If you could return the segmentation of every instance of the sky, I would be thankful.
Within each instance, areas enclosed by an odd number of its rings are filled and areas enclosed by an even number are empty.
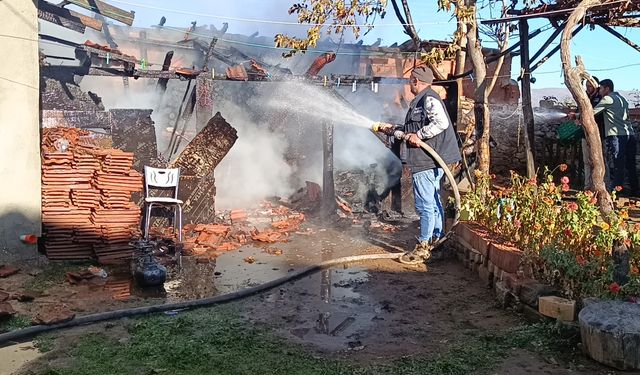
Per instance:
[[[123,9],[135,11],[134,27],[147,27],[157,24],[162,16],[166,17],[166,26],[187,27],[195,20],[199,26],[212,24],[220,28],[223,22],[229,22],[228,32],[248,35],[258,31],[259,35],[271,37],[277,33],[283,33],[291,35],[304,35],[307,27],[296,24],[296,18],[287,12],[294,0],[152,0],[107,0],[113,5]],[[640,53],[599,27],[594,30],[584,29],[572,40],[572,55],[581,55],[589,72],[601,79],[613,79],[616,89],[624,90],[640,89]],[[415,24],[421,39],[450,40],[456,24],[450,13],[437,11],[437,0],[409,0]],[[389,3],[385,19],[376,19],[376,27],[362,38],[367,45],[381,38],[383,47],[397,42],[402,44],[407,38]],[[557,53],[532,74],[536,81],[532,86],[533,89],[565,87],[561,69],[560,54]],[[554,30],[547,30],[531,40],[530,54],[533,55]],[[615,28],[624,35],[640,45],[640,31],[632,28]],[[549,25],[546,20],[530,20],[530,32]],[[487,7],[480,12],[483,19],[498,18],[499,14]],[[512,77],[518,77],[520,61],[516,55],[512,63],[513,68]],[[495,43],[485,36],[483,42],[484,47],[495,47]],[[559,37],[547,50],[548,51],[559,43]],[[517,42],[517,31],[515,31],[512,43]],[[264,48],[272,48],[272,43]]]

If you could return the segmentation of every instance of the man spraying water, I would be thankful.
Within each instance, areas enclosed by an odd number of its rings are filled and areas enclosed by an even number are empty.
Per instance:
[[[400,260],[404,263],[417,263],[431,257],[432,244],[445,235],[444,230],[444,211],[440,197],[440,181],[445,172],[438,165],[434,158],[427,154],[420,148],[419,143],[424,142],[436,151],[447,165],[459,162],[461,157],[452,123],[442,100],[431,87],[434,78],[433,73],[429,68],[420,66],[414,69],[411,74],[410,81],[411,92],[417,96],[412,100],[403,126],[381,123],[375,123],[372,129],[407,140],[408,145],[407,152],[407,163],[412,173],[415,202],[415,208],[420,217],[420,233],[418,237],[418,243],[413,250],[404,255]]]

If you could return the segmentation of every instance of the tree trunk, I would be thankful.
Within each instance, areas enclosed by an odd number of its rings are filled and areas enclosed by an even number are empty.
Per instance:
[[[594,116],[592,107],[588,97],[581,84],[582,77],[586,74],[580,58],[576,57],[577,66],[573,68],[570,58],[570,41],[572,37],[572,32],[574,28],[583,18],[586,12],[589,8],[604,2],[604,0],[583,0],[575,9],[567,20],[566,26],[563,32],[561,42],[561,56],[566,84],[578,106],[581,114],[582,122],[586,137],[590,150],[590,160],[593,167],[592,174],[593,187],[598,197],[600,209],[606,219],[607,214],[613,211],[613,203],[604,182],[604,177],[605,171],[602,150],[602,145]]]
[[[455,68],[455,76],[461,75],[465,71],[466,59],[466,53],[465,49],[467,41],[466,38],[466,24],[461,20],[459,18],[457,24],[458,32],[461,36],[458,41],[458,46],[459,48],[456,53]],[[463,91],[463,78],[458,78],[456,82],[458,93],[458,99],[457,103],[458,113],[458,117],[456,121],[459,130],[460,128],[460,124],[462,117],[462,111],[460,111],[460,101]]]
[[[475,101],[474,112],[476,124],[477,150],[478,150],[479,168],[482,172],[489,173],[490,161],[489,139],[490,131],[490,112],[487,103],[487,96],[486,65],[482,51],[482,47],[477,37],[478,33],[477,14],[474,8],[474,14],[467,26],[467,53],[472,63],[476,87],[475,92]],[[475,8],[476,0],[465,0],[465,6]]]

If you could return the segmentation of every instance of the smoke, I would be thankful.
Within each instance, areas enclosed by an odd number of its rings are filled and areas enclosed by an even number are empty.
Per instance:
[[[248,206],[268,196],[287,196],[310,180],[322,185],[322,133],[324,122],[329,121],[334,122],[334,170],[375,169],[380,177],[377,188],[379,192],[396,182],[401,172],[401,163],[365,125],[370,125],[372,121],[344,101],[338,99],[326,89],[296,82],[254,84],[249,83],[223,84],[225,96],[241,101],[237,96],[244,97],[245,105],[241,107],[230,101],[221,102],[220,111],[230,124],[238,129],[238,141],[216,170],[217,208],[227,208]],[[375,101],[369,98],[368,105],[358,108],[364,113],[379,119],[381,106],[388,98],[380,97]]]
[[[386,104],[392,102],[397,86],[380,84],[379,92],[373,92],[368,85],[357,85],[356,92],[344,85],[336,90],[345,100],[339,98],[326,88],[298,82],[263,83],[215,81],[214,111],[219,111],[238,132],[238,141],[216,169],[217,208],[222,209],[250,206],[269,196],[286,197],[310,180],[322,185],[322,132],[325,122],[334,123],[334,170],[375,169],[379,177],[377,189],[378,193],[398,180],[401,171],[401,163],[368,128],[375,121],[400,122],[398,115],[389,113]],[[179,132],[185,131],[178,154],[198,132],[194,119],[185,124],[179,118],[179,107],[188,84],[184,81],[170,80],[165,93],[159,92],[156,79],[129,79],[126,89],[121,77],[105,77],[85,76],[79,84],[83,90],[93,92],[100,96],[106,109],[124,108],[153,109],[152,118],[155,124],[159,154],[165,157],[172,130],[177,124]],[[197,50],[179,47],[184,35],[174,30],[155,28],[143,30],[111,25],[110,29],[121,52],[141,58],[145,54],[149,69],[159,69],[168,50],[175,50],[171,67],[200,67],[202,56]],[[219,40],[216,50],[233,47],[259,60],[290,69],[296,74],[304,73],[317,54],[300,55],[284,61],[279,50],[258,49]],[[353,73],[354,64],[352,56],[339,56],[336,60],[324,68],[324,74],[339,73]],[[107,44],[102,34],[88,29],[87,33],[76,41],[80,43],[89,40],[102,44]],[[135,43],[141,31],[145,32],[148,39],[167,42],[167,46]],[[217,73],[225,70],[226,64],[214,59],[211,64]],[[249,41],[246,36],[226,34],[223,39]],[[215,28],[199,26],[199,33],[214,35]],[[268,40],[254,40],[259,44],[272,43],[272,38]]]
[[[269,131],[267,123],[255,123],[251,121],[241,108],[232,103],[226,102],[221,110],[226,120],[238,130],[238,139],[233,147],[216,169],[216,197],[217,209],[225,209],[249,206],[269,196],[288,196],[293,192],[294,188],[289,182],[294,169],[285,161],[284,153],[287,143],[283,135],[279,135]]]

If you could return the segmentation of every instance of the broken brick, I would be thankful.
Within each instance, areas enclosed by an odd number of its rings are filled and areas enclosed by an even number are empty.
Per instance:
[[[49,325],[61,323],[66,322],[71,320],[75,317],[75,313],[61,306],[50,306],[40,311],[35,317],[33,322],[36,324]]]
[[[243,260],[247,263],[251,264],[255,262],[255,258],[252,256],[248,256],[247,258],[246,256]]]
[[[2,265],[4,266],[0,266],[0,278],[4,278],[15,274],[19,272],[20,270],[21,269],[17,268],[7,265]]]
[[[279,232],[275,232],[267,230],[260,232],[256,229],[253,230],[251,234],[252,239],[255,241],[270,243],[274,243],[282,240],[284,235]]]
[[[248,216],[245,210],[239,209],[237,210],[232,210],[230,214],[230,218],[232,223],[242,222],[247,221]]]
[[[225,242],[218,246],[216,246],[216,250],[221,251],[232,251],[240,247],[240,245],[238,244],[233,243],[229,242]]]

